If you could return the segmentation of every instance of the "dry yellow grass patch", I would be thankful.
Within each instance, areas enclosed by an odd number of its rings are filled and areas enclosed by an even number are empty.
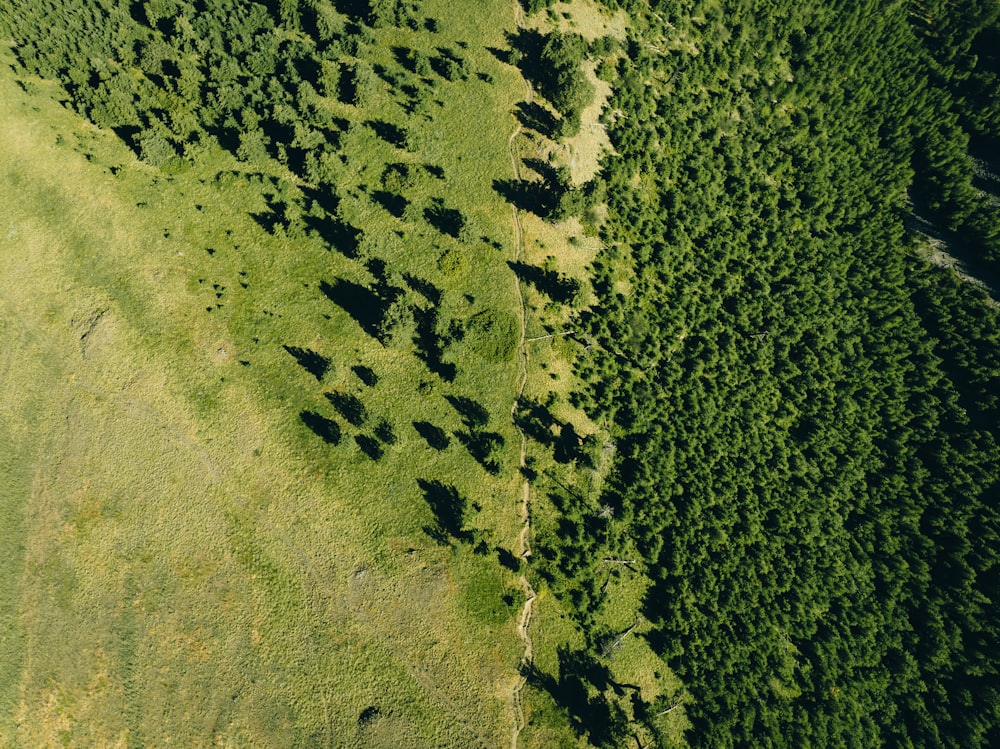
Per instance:
[[[609,12],[591,0],[573,0],[569,2],[556,2],[548,12],[541,12],[527,19],[525,25],[530,28],[549,30],[554,29],[565,33],[570,32],[579,34],[589,41],[606,36],[611,36],[624,40],[630,19],[624,11]]]
[[[599,171],[601,158],[607,153],[615,153],[605,126],[600,120],[601,114],[612,92],[611,86],[596,76],[594,62],[587,61],[582,64],[584,73],[595,89],[594,100],[581,112],[581,130],[575,137],[565,139],[554,149],[555,161],[568,167],[574,183],[579,186],[593,178]]]

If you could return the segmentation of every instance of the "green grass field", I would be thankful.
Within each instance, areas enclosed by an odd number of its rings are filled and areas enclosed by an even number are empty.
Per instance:
[[[0,183],[7,198],[0,209],[0,321],[3,337],[0,435],[3,441],[2,648],[0,744],[30,746],[324,746],[499,746],[510,732],[509,696],[519,652],[513,626],[519,605],[512,575],[497,563],[497,548],[510,549],[516,535],[515,433],[507,417],[515,387],[515,362],[462,361],[451,383],[434,375],[409,349],[385,349],[318,289],[338,279],[366,280],[364,267],[312,240],[269,236],[248,216],[268,209],[252,180],[216,175],[246,169],[221,152],[206,151],[182,173],[166,174],[138,162],[123,144],[59,107],[45,81],[18,87],[6,63],[0,84]],[[446,290],[441,307],[452,317],[467,318],[485,309],[515,311],[514,278],[504,264],[510,249],[509,207],[492,192],[491,178],[510,174],[507,148],[516,73],[479,48],[469,56],[504,84],[491,87],[477,80],[451,91],[425,134],[425,155],[448,174],[447,185],[420,184],[416,190],[442,191],[499,245],[453,248],[469,254],[451,279],[438,270],[436,260],[452,239],[427,228],[398,237],[398,221],[360,197],[342,210],[380,244],[375,251],[395,273],[409,273]],[[492,476],[455,440],[438,452],[412,426],[425,421],[451,434],[462,431],[461,417],[444,396],[472,399],[488,410],[490,429],[503,437],[502,471]],[[435,523],[423,488],[454,487],[467,502],[465,528],[482,544],[436,542],[423,529]],[[355,397],[368,415],[358,427],[343,422],[340,443],[326,445],[299,417],[304,410],[339,419],[325,393]],[[374,178],[387,162],[410,156],[360,131],[348,150],[357,184]],[[496,45],[513,15],[507,4],[483,4],[482,15]],[[356,442],[384,419],[392,434],[376,462]],[[302,368],[284,347],[313,350],[330,361],[321,379]],[[354,370],[363,367],[377,380],[367,386]],[[455,38],[482,33],[455,25]],[[388,96],[377,113],[394,114]]]

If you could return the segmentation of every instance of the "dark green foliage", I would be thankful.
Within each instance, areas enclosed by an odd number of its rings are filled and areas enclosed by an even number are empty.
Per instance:
[[[593,97],[593,88],[583,75],[580,65],[587,53],[587,46],[582,37],[572,34],[550,34],[542,49],[540,57],[541,64],[548,72],[548,77],[544,78],[546,85],[544,93],[563,117],[561,135],[574,135],[580,128],[580,114]]]
[[[448,246],[442,253],[438,259],[437,266],[445,276],[452,277],[459,275],[465,271],[467,267],[466,257],[463,251],[456,247]]]
[[[367,18],[368,23],[375,28],[380,28],[390,26],[408,26],[415,28],[419,26],[417,12],[420,4],[413,2],[407,2],[403,0],[369,0],[369,12]]]
[[[577,364],[588,385],[575,401],[616,426],[616,471],[598,503],[566,488],[551,494],[559,520],[538,527],[539,570],[575,613],[596,654],[600,652],[595,615],[602,607],[600,557],[640,554],[651,584],[641,613],[656,625],[648,640],[692,691],[690,739],[697,746],[992,746],[1000,739],[1000,682],[997,653],[998,413],[1000,319],[975,290],[917,264],[905,233],[906,194],[957,230],[983,213],[970,202],[967,145],[947,87],[936,82],[907,8],[878,2],[841,3],[807,14],[791,3],[703,8],[695,20],[667,1],[633,31],[608,110],[622,112],[607,124],[617,155],[605,161],[609,214],[593,279],[598,304],[579,319],[589,345]],[[602,688],[600,673],[591,672],[582,691],[550,690],[574,719],[582,697]],[[689,37],[700,52],[659,54],[647,40]],[[995,218],[983,218],[984,236],[999,229]],[[557,449],[551,429],[540,434]]]
[[[579,132],[581,111],[592,101],[594,93],[593,88],[582,71],[581,64],[588,54],[588,44],[579,34],[553,32],[545,36],[534,30],[522,29],[510,39],[513,49],[511,63],[519,66],[525,76],[553,106],[561,116],[553,135],[572,136]]]
[[[340,92],[342,101],[358,107],[364,107],[370,104],[381,84],[370,63],[360,60],[355,63],[350,67],[346,76],[342,76]]]
[[[385,87],[366,59],[347,59],[371,41],[362,29],[343,24],[343,16],[326,0],[261,3],[245,0],[199,5],[188,0],[163,4],[148,2],[124,4],[101,0],[83,4],[75,0],[61,0],[43,11],[37,4],[16,0],[0,20],[10,29],[21,64],[31,73],[61,81],[68,93],[71,105],[103,127],[116,130],[146,163],[162,167],[173,162],[175,156],[186,156],[190,145],[213,137],[245,162],[257,162],[273,156],[312,182],[333,182],[332,148],[337,137],[326,109],[315,104],[319,96],[335,98],[362,108],[369,106]],[[416,25],[413,3],[395,1],[374,3],[361,20],[387,19]],[[45,27],[51,32],[39,37],[33,30]]]
[[[142,160],[154,166],[162,166],[170,159],[176,156],[177,152],[167,139],[153,130],[144,130],[137,135],[138,154]]]
[[[387,192],[394,193],[400,193],[405,190],[411,188],[414,184],[414,178],[411,172],[411,168],[406,163],[394,163],[386,166],[381,177],[382,185]]]
[[[1000,186],[976,180],[976,171],[997,170],[1000,160],[1000,104],[996,95],[1000,81],[1000,60],[997,43],[1000,39],[1000,5],[994,2],[935,0],[917,5],[911,19],[922,43],[918,52],[921,65],[918,75],[925,85],[924,95],[912,102],[934,126],[925,128],[915,140],[914,163],[917,172],[913,191],[916,204],[933,218],[957,233],[958,240],[966,245],[960,254],[994,271],[1000,270],[1000,213],[996,203]],[[970,158],[969,150],[981,162],[977,169]],[[992,194],[982,195],[981,188]]]
[[[621,43],[520,30],[511,56],[559,116],[540,105],[519,107],[521,123],[548,136],[571,135],[593,93],[580,68],[585,56],[606,57],[599,74],[615,86],[606,123],[615,151],[590,189],[577,190],[545,161],[527,163],[539,178],[494,185],[517,206],[558,221],[607,202],[601,252],[591,267],[595,305],[573,320],[583,386],[573,400],[611,430],[614,444],[578,433],[540,403],[520,403],[517,424],[553,457],[530,475],[546,485],[553,512],[537,519],[533,570],[572,613],[586,647],[560,651],[558,674],[531,673],[531,689],[592,744],[613,746],[633,741],[615,693],[601,618],[609,583],[623,570],[602,565],[607,556],[639,557],[648,592],[638,614],[654,626],[646,638],[690,690],[691,742],[697,746],[1000,746],[999,568],[1000,321],[981,293],[914,259],[902,219],[914,208],[956,239],[955,250],[993,265],[1000,261],[1000,222],[995,202],[1000,144],[1000,13],[995,2],[938,0],[903,4],[869,0],[819,4],[605,0],[630,14],[629,38]],[[438,313],[442,292],[421,277],[396,277],[381,263],[383,233],[359,230],[338,204],[341,177],[364,170],[368,196],[411,229],[427,221],[437,230],[438,271],[456,284],[472,271],[479,232],[465,210],[414,188],[445,172],[406,161],[422,129],[373,118],[409,115],[419,124],[471,69],[461,47],[399,51],[393,71],[364,59],[383,34],[368,27],[419,26],[416,4],[395,0],[327,2],[7,0],[0,21],[25,74],[60,81],[67,105],[118,135],[149,165],[171,170],[212,139],[248,165],[277,159],[297,180],[255,183],[268,203],[255,217],[263,228],[365,261],[371,281],[323,280],[319,291],[385,345],[409,347],[447,383],[461,366],[488,369],[515,356],[521,325],[511,313],[487,308],[460,324]],[[453,436],[486,471],[500,472],[504,441],[476,401],[452,396],[463,425]],[[365,434],[353,434],[360,451],[378,461],[398,437],[391,422],[373,422],[360,398],[339,386],[322,405]],[[443,543],[467,539],[465,498],[449,483],[422,480],[420,487],[435,519],[428,532]],[[584,287],[550,269],[514,263],[513,271],[560,303],[580,305]],[[555,474],[612,460],[615,467],[598,497]],[[297,420],[331,446],[341,442],[341,424],[317,410],[301,410]],[[349,163],[340,143],[364,137],[393,155],[375,164]],[[325,356],[290,346],[288,353],[317,379],[329,378]],[[412,426],[433,450],[449,449],[450,435],[428,421]],[[630,692],[636,720],[655,724],[659,707]],[[333,118],[330,98],[361,108],[352,124]],[[400,111],[368,110],[400,91]],[[550,0],[523,0],[529,14],[554,5]],[[378,378],[355,369],[367,387]]]
[[[416,325],[413,306],[403,294],[388,305],[378,325],[377,337],[386,347],[402,348],[409,347],[416,332]]]
[[[443,49],[437,57],[430,59],[432,69],[448,81],[464,80],[468,78],[469,72],[467,61],[449,49]]]

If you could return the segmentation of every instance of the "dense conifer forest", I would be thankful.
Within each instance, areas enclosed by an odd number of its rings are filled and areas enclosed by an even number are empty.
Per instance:
[[[611,490],[617,554],[644,558],[650,581],[642,612],[656,624],[650,640],[691,689],[692,744],[706,746],[990,746],[998,741],[997,623],[998,337],[996,305],[983,294],[914,258],[905,220],[912,211],[926,212],[984,265],[996,262],[997,195],[976,190],[969,148],[986,160],[997,155],[996,3],[947,3],[703,4],[629,4],[635,25],[628,50],[614,62],[608,124],[617,155],[604,162],[609,215],[593,280],[599,302],[579,316],[590,347],[578,362],[589,385],[579,396],[586,408],[611,417],[620,431],[618,468]],[[580,546],[552,540],[550,563],[569,579],[583,620],[601,598]]]
[[[578,135],[597,82],[611,87],[600,117],[611,143],[595,176],[576,182],[565,165],[522,159],[538,175],[485,184],[494,194],[557,228],[575,222],[599,247],[583,278],[515,261],[503,265],[543,300],[551,323],[538,337],[558,338],[575,375],[570,393],[518,398],[512,419],[531,444],[521,470],[534,491],[531,558],[500,554],[500,563],[556,599],[561,621],[538,629],[535,648],[553,656],[522,660],[525,746],[1000,747],[1000,507],[1000,5],[995,0],[851,1],[599,0],[604,12],[628,18],[625,34],[588,37],[558,25],[565,3],[521,0],[520,25],[483,59],[518,70],[534,96],[518,118],[532,143],[562,143]],[[282,241],[316,239],[371,271],[367,288],[343,280],[322,286],[382,348],[410,349],[441,383],[521,356],[515,315],[498,304],[463,317],[438,311],[461,297],[463,279],[480,269],[468,249],[501,250],[488,216],[447,193],[453,176],[422,156],[435,151],[435,116],[457,83],[497,88],[502,83],[459,38],[438,39],[450,22],[415,0],[9,0],[0,19],[26,90],[52,80],[65,107],[121,140],[145,164],[178,179],[211,149],[222,149],[245,169],[218,179],[242,179],[267,199],[255,221]],[[384,261],[390,241],[342,208],[363,191],[401,226],[429,225],[438,243],[419,263],[432,267],[442,289]],[[495,420],[472,400],[446,395],[464,422],[458,438],[488,477],[513,476],[518,467]],[[420,484],[438,522],[431,535],[443,544],[486,550],[463,498],[443,483]],[[351,395],[327,393],[346,430],[368,422],[365,406]],[[398,440],[385,419],[357,444],[377,462]],[[328,444],[342,440],[339,421],[304,409],[301,423]],[[630,636],[654,654],[639,680],[619,653]],[[364,132],[397,155],[359,164],[352,149]],[[285,346],[299,364],[321,382],[331,361],[308,349]],[[440,454],[451,442],[438,426],[418,420],[414,428]],[[554,412],[572,406],[601,428],[584,434]],[[363,115],[388,97],[400,104],[395,121]],[[928,242],[961,265],[963,274],[927,261]],[[386,33],[420,42],[385,49]],[[375,373],[355,365],[359,377],[374,387]],[[476,283],[508,284],[498,275]]]

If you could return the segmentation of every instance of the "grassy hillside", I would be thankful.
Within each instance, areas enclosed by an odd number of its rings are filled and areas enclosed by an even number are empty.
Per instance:
[[[431,44],[463,38],[472,68],[489,76],[451,85],[430,121],[411,132],[419,144],[408,151],[391,142],[392,129],[362,123],[401,115],[389,88],[364,109],[329,101],[334,117],[349,118],[338,220],[357,228],[365,248],[339,251],[317,232],[295,236],[267,225],[280,199],[299,200],[311,188],[270,158],[248,166],[214,145],[163,169],[141,162],[122,141],[57,105],[54,83],[12,73],[9,54],[3,64],[0,163],[4,200],[0,294],[3,328],[3,599],[2,740],[5,745],[342,745],[499,746],[511,732],[510,696],[520,652],[513,627],[523,601],[510,566],[518,525],[517,439],[507,416],[516,393],[515,339],[493,343],[468,335],[434,357],[411,343],[375,340],[370,315],[381,287],[408,299],[417,318],[433,307],[442,321],[517,320],[511,214],[490,183],[509,176],[513,100],[524,92],[515,70],[488,53],[515,19],[510,3],[482,3],[426,37],[394,29],[380,31],[370,59],[390,63],[394,39]],[[483,234],[470,245],[423,218],[398,219],[366,194],[392,162],[409,165],[408,200],[462,212]]]

